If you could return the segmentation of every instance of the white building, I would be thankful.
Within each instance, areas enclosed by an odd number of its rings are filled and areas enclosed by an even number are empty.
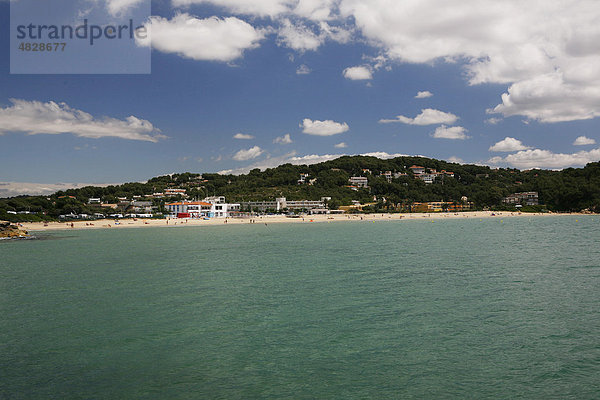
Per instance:
[[[165,204],[165,207],[168,211],[171,217],[177,217],[178,214],[189,214],[189,218],[226,218],[235,216],[239,214],[241,208],[240,204],[229,204],[225,202],[225,197],[221,196],[216,196],[207,198],[202,201],[186,201],[170,203]]]
[[[325,208],[325,203],[323,199],[319,201],[302,200],[298,201],[289,201],[285,197],[280,198],[276,198],[275,201],[244,202],[241,204],[246,210],[264,212],[268,210],[280,211],[285,209],[292,210],[311,210],[317,208]]]
[[[181,189],[169,188],[164,190],[164,195],[167,196],[173,196],[180,195],[185,197],[186,195],[186,191],[185,189]]]
[[[349,180],[350,184],[359,188],[368,188],[368,178],[364,177],[351,177]]]
[[[438,174],[436,173],[423,173],[418,176],[419,179],[423,180],[425,184],[432,184],[438,176]]]
[[[421,166],[418,166],[414,165],[408,168],[416,175],[422,174],[425,173],[425,168]]]
[[[224,204],[226,203],[226,199],[225,196],[213,196],[209,197],[206,197],[203,201],[213,204]]]

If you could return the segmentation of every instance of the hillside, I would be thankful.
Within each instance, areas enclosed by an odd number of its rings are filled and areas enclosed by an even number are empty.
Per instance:
[[[147,183],[133,183],[104,187],[88,187],[57,192],[49,196],[22,196],[0,200],[0,219],[12,221],[54,219],[63,214],[84,214],[106,213],[107,208],[100,205],[88,204],[90,198],[101,199],[102,203],[117,205],[125,200],[151,201],[153,206],[161,212],[165,201],[178,200],[181,196],[157,198],[154,193],[163,193],[168,189],[185,189],[190,199],[216,195],[226,196],[228,202],[267,200],[276,197],[285,197],[289,200],[317,200],[323,197],[331,197],[330,209],[349,204],[354,200],[364,203],[377,202],[369,211],[396,211],[401,205],[416,202],[439,201],[460,201],[464,195],[476,208],[507,209],[501,202],[503,197],[516,192],[535,191],[539,193],[539,202],[549,211],[579,211],[585,209],[600,211],[600,163],[591,163],[583,168],[571,168],[560,171],[538,170],[520,171],[516,169],[494,169],[484,166],[464,165],[420,157],[400,157],[386,160],[362,156],[345,156],[334,160],[312,165],[295,165],[287,164],[263,171],[253,170],[244,175],[231,175],[183,173],[152,178]],[[427,172],[444,171],[430,185],[417,178],[409,168],[414,165],[423,166]],[[368,180],[369,189],[348,187],[351,176],[365,176]],[[305,174],[305,183],[299,184],[300,174]],[[390,179],[380,175],[388,171],[392,173]],[[30,214],[13,214],[26,211]]]

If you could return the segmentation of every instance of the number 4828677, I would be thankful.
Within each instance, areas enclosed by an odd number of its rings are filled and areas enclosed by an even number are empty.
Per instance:
[[[65,51],[66,43],[35,43],[23,42],[19,45],[18,49],[22,51],[33,52],[50,52]]]

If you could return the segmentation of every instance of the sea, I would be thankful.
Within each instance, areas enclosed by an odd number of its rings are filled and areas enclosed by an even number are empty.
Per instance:
[[[526,216],[435,220],[269,224],[109,229],[42,232],[34,239],[0,242],[0,399],[596,399],[600,398],[600,216]]]

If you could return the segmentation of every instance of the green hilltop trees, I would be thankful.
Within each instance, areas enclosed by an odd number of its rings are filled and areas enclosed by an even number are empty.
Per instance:
[[[89,198],[98,198],[107,203],[117,203],[119,198],[143,197],[170,188],[185,188],[188,196],[199,199],[215,195],[225,196],[229,202],[269,200],[278,197],[285,197],[291,200],[318,200],[322,197],[331,197],[330,208],[351,204],[354,199],[363,203],[377,203],[368,210],[375,212],[394,211],[397,205],[431,201],[460,201],[464,195],[475,204],[475,208],[508,209],[500,203],[503,197],[515,192],[538,191],[540,204],[552,211],[579,211],[585,209],[600,212],[600,162],[591,163],[582,168],[570,168],[559,171],[540,170],[494,169],[486,166],[464,165],[420,157],[399,157],[385,160],[374,157],[360,156],[345,156],[334,160],[311,165],[298,165],[286,164],[263,171],[255,169],[244,175],[232,175],[183,173],[156,177],[144,183],[135,182],[103,187],[87,187],[62,191],[46,196],[24,196],[0,199],[0,219],[13,221],[53,219],[62,214],[77,213],[90,214],[101,211],[100,207],[87,204]],[[452,171],[455,177],[446,176],[429,185],[416,178],[408,168],[414,164],[430,169]],[[348,180],[352,176],[367,176],[370,189],[351,190]],[[386,171],[408,174],[388,181],[379,174]],[[297,184],[301,173],[308,175],[313,184]],[[161,210],[165,199],[153,199],[154,204]],[[7,211],[28,211],[32,214],[8,214]]]

